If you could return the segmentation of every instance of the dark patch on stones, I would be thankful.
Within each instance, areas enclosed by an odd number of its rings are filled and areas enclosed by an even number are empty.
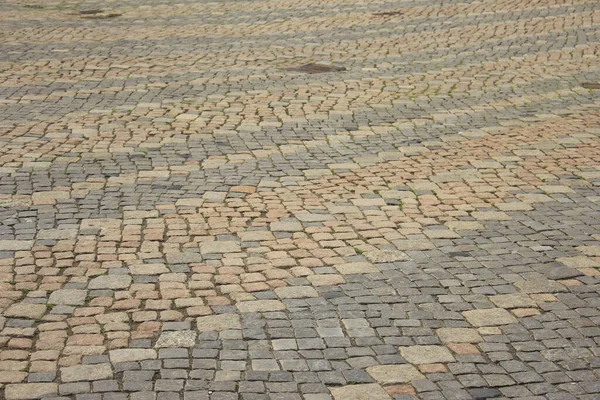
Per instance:
[[[44,7],[43,5],[37,4],[28,4],[24,5],[25,8],[36,9],[43,9]]]
[[[449,254],[450,256],[455,258],[460,257],[470,257],[470,254],[467,252],[450,252]]]
[[[123,14],[117,13],[111,13],[107,14],[100,14],[84,15],[80,18],[89,19],[108,19],[118,17],[122,15]]]
[[[81,15],[92,15],[99,14],[103,13],[103,10],[95,9],[91,9],[93,10],[83,10],[78,13]]]
[[[552,262],[550,263],[544,264],[536,268],[539,272],[543,274],[550,279],[556,280],[573,278],[584,275],[581,271],[568,267],[562,263],[556,262]]]
[[[346,71],[346,67],[341,67],[330,65],[326,65],[310,63],[311,64],[307,64],[297,67],[292,67],[287,70],[298,72],[302,72],[312,74],[320,73],[337,72]]]
[[[482,400],[487,399],[500,397],[501,396],[501,392],[499,390],[491,388],[476,388],[474,389],[470,389],[469,392],[474,399]]]
[[[404,12],[400,11],[389,11],[387,12],[381,12],[373,13],[373,16],[379,17],[398,16],[402,16]]]
[[[586,82],[581,84],[582,87],[588,89],[600,89],[600,83],[596,82]]]

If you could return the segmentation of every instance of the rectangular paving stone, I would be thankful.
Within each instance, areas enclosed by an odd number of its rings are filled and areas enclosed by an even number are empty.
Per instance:
[[[501,326],[518,322],[516,318],[506,310],[499,308],[493,308],[491,309],[482,309],[465,311],[462,314],[470,324],[476,327]]]

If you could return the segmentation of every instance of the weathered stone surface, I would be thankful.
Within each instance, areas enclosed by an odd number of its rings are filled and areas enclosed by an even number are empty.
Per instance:
[[[61,289],[51,293],[48,300],[48,304],[65,305],[81,305],[85,304],[87,294],[87,290],[71,289]]]
[[[5,396],[6,400],[25,400],[40,399],[52,395],[56,395],[58,392],[58,383],[26,383],[24,384],[10,384],[5,387]]]
[[[351,385],[339,387],[331,387],[329,388],[334,400],[391,400],[391,398],[383,388],[378,384],[362,384],[358,385]]]
[[[111,379],[113,375],[112,369],[110,363],[101,363],[103,364],[83,365],[76,365],[68,367],[62,367],[60,370],[61,381],[65,383],[83,381],[93,381],[107,379]]]
[[[425,379],[425,376],[417,370],[414,366],[406,364],[400,365],[380,365],[368,367],[366,370],[369,375],[377,382],[382,385],[405,383],[408,383],[414,380]]]
[[[420,251],[429,250],[435,248],[434,244],[430,241],[425,239],[418,239],[416,240],[397,240],[393,242],[398,249],[402,251]]]
[[[195,344],[197,333],[193,331],[187,330],[180,331],[168,331],[162,332],[159,338],[156,343],[155,348],[165,348],[171,347],[180,348],[193,347]]]
[[[240,317],[237,314],[229,313],[228,314],[224,314],[205,316],[197,318],[197,327],[198,331],[202,332],[209,331],[218,331],[234,329],[241,329]]]
[[[507,221],[513,219],[509,215],[503,212],[499,211],[477,211],[471,213],[471,216],[478,220],[489,221]]]
[[[557,261],[571,268],[600,268],[600,262],[588,257],[582,256],[576,256],[574,257],[562,257],[557,259]],[[562,278],[557,278],[560,279]]]
[[[319,296],[318,292],[312,287],[308,286],[293,286],[289,287],[283,287],[275,289],[274,291],[277,296],[283,299],[296,299],[317,297]]]
[[[490,309],[482,309],[466,311],[462,313],[469,323],[475,327],[496,326],[510,324],[518,322],[516,318],[506,310],[499,308],[494,308]]]
[[[104,275],[94,278],[90,281],[88,285],[88,289],[126,289],[131,285],[132,281],[132,277],[129,275]]]
[[[256,231],[249,231],[243,232],[239,234],[241,241],[266,241],[275,240],[275,237],[272,232],[264,230],[262,231],[254,230]]]
[[[4,313],[4,317],[26,318],[33,319],[39,319],[47,312],[47,308],[44,304],[22,303],[15,303],[10,306]]]
[[[477,331],[478,330],[467,328],[441,328],[436,330],[436,333],[440,339],[444,343],[476,343],[483,342],[483,339]]]
[[[314,286],[323,286],[336,285],[345,283],[345,279],[341,275],[333,274],[324,274],[322,275],[310,275],[306,277],[309,282]]]
[[[264,312],[281,311],[286,309],[285,305],[281,301],[275,300],[256,300],[254,301],[246,301],[238,303],[237,307],[240,312]]]
[[[576,248],[579,251],[585,255],[588,256],[596,257],[600,256],[600,245],[587,245],[585,246],[580,246]],[[559,258],[557,261],[560,260]]]
[[[202,254],[216,254],[233,253],[241,251],[241,247],[240,247],[239,243],[232,241],[210,241],[206,242],[202,242],[200,246],[200,250]]]
[[[475,231],[482,230],[485,228],[481,223],[473,221],[450,221],[445,224],[449,227],[449,228],[455,231],[460,231],[464,230]]]
[[[385,263],[399,261],[405,261],[410,259],[404,252],[392,250],[374,250],[372,251],[368,251],[363,254],[369,262],[374,263]]]
[[[150,349],[116,349],[109,352],[110,361],[114,364],[115,363],[127,362],[147,360],[152,360],[157,358],[157,354],[156,350]]]
[[[520,280],[513,283],[519,290],[526,294],[547,293],[566,292],[567,290],[565,286],[555,281],[549,280],[537,279],[535,280]]]
[[[45,229],[39,231],[36,237],[39,240],[65,240],[74,239],[77,237],[78,229]]]
[[[17,251],[28,250],[32,248],[34,244],[34,240],[0,240],[0,251]]]
[[[416,345],[418,346],[400,347],[400,353],[409,363],[417,365],[420,364],[446,363],[455,361],[454,357],[446,347],[433,345]]]
[[[62,200],[66,200],[70,198],[70,193],[65,191],[49,191],[45,192],[36,192],[32,194],[32,200],[34,205],[54,205],[58,201]]]
[[[526,307],[536,307],[537,303],[531,299],[528,295],[519,293],[511,293],[513,294],[498,295],[490,296],[490,301],[492,301],[497,307],[507,309]]]
[[[367,262],[352,262],[354,263],[349,263],[334,265],[334,266],[340,273],[345,275],[348,274],[364,274],[377,273],[381,271],[372,264]]]
[[[201,255],[202,254],[190,252],[171,252],[166,254],[166,259],[169,264],[181,264],[198,263],[202,262],[203,259]]]
[[[133,264],[129,266],[129,270],[132,275],[159,275],[164,273],[168,273],[171,271],[163,264]]]
[[[306,212],[299,212],[294,214],[294,215],[299,221],[304,222],[319,222],[335,220],[335,216],[334,218],[331,214],[321,214]]]
[[[273,222],[270,226],[271,231],[292,232],[299,232],[303,230],[303,228],[300,222]]]

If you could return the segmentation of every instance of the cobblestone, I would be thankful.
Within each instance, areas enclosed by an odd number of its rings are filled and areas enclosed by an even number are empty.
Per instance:
[[[6,0],[0,6],[0,398],[70,400],[184,400],[481,399],[598,399],[599,387],[600,172],[599,3],[592,0],[477,2],[417,0],[407,2],[303,1],[74,1]]]

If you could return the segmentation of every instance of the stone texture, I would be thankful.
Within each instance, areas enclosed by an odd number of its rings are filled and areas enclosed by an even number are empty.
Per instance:
[[[36,319],[40,319],[46,312],[48,308],[43,304],[17,303],[15,303],[8,308],[4,313],[5,317],[23,318]]]
[[[238,303],[237,306],[239,312],[266,312],[281,311],[286,309],[285,305],[281,301],[275,300],[257,300],[255,301],[246,301]]]
[[[416,346],[400,347],[400,353],[406,360],[408,362],[415,365],[422,364],[443,363],[454,362],[455,360],[453,356],[447,348],[443,346],[429,345],[418,345]]]
[[[367,262],[353,262],[351,263],[340,264],[334,266],[338,271],[340,273],[344,275],[355,274],[364,274],[377,273],[381,271],[372,264]]]
[[[5,387],[5,396],[6,400],[23,400],[38,399],[58,394],[58,383],[27,383],[25,384],[10,384]]]
[[[409,258],[404,252],[392,250],[375,250],[364,253],[364,255],[370,263],[384,263],[400,261],[405,261],[409,259]]]
[[[511,309],[515,308],[530,307],[536,307],[537,303],[531,299],[528,295],[524,294],[516,293],[511,294],[490,296],[490,301],[500,308]]]
[[[522,292],[527,294],[548,293],[566,292],[567,290],[565,286],[555,281],[549,280],[538,279],[536,280],[521,280],[514,282],[514,286],[518,288]]]
[[[213,315],[196,318],[197,326],[198,331],[202,332],[211,331],[218,331],[234,329],[241,329],[240,319],[237,314],[222,314],[218,315]]]
[[[0,182],[0,399],[8,384],[53,383],[51,400],[332,400],[328,387],[359,397],[361,385],[394,400],[504,397],[514,399],[598,399],[598,374],[600,249],[600,129],[598,3],[590,0],[475,2],[440,1],[368,2],[187,1],[177,5],[163,0],[62,2],[1,1]],[[453,361],[413,365],[400,354],[399,347],[440,346],[436,357]],[[92,381],[91,366],[107,364],[115,374]]]
[[[170,331],[162,332],[156,343],[155,348],[166,348],[173,347],[178,348],[193,347],[195,344],[197,336],[197,332],[186,330],[181,331]]]
[[[130,362],[146,360],[152,360],[157,358],[157,354],[155,350],[151,349],[117,349],[109,351],[110,360],[113,364],[115,363]]]
[[[465,328],[441,328],[436,330],[436,333],[442,342],[443,343],[476,343],[483,342],[483,339],[475,329]]]
[[[380,384],[384,385],[404,383],[408,383],[414,380],[425,379],[425,376],[421,373],[412,365],[402,364],[404,365],[380,365],[368,367],[366,370],[368,374]]]
[[[313,298],[319,296],[318,292],[313,288],[308,286],[294,286],[290,287],[286,287],[276,288],[274,291],[276,295],[282,299],[290,299]]]
[[[241,251],[239,243],[232,241],[210,241],[206,242],[202,242],[200,246],[200,250],[202,254],[221,254],[237,252]]]
[[[32,248],[34,244],[34,240],[0,240],[0,251],[15,251],[28,250]]]
[[[339,387],[331,387],[329,388],[334,400],[390,400],[391,398],[381,386],[377,384],[362,384],[358,385],[351,385]]]
[[[500,308],[494,308],[490,309],[482,309],[466,311],[462,313],[466,320],[472,325],[476,327],[499,326],[518,322],[516,318],[507,311]]]
[[[48,304],[65,305],[81,305],[85,304],[87,294],[87,290],[71,289],[61,289],[51,293],[48,300]]]
[[[93,381],[107,379],[111,379],[113,375],[111,365],[107,363],[102,364],[84,365],[76,365],[68,367],[62,367],[60,370],[60,375],[62,383],[85,381]]]
[[[103,275],[92,279],[88,285],[88,289],[126,289],[131,285],[132,281],[132,277],[128,275]]]

